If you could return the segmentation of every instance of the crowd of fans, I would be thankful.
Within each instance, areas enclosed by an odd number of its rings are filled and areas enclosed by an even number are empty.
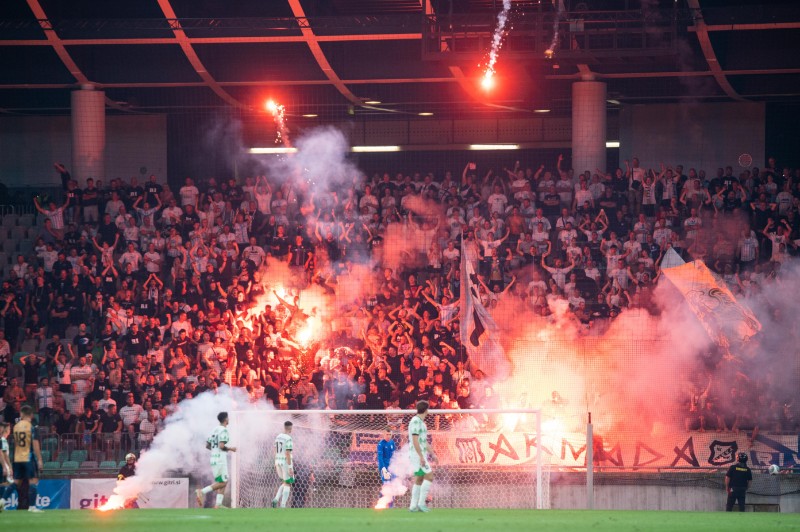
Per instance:
[[[0,289],[0,393],[5,421],[14,423],[24,402],[36,405],[41,425],[64,437],[122,450],[147,446],[164,421],[184,400],[225,383],[246,388],[253,400],[267,400],[279,408],[379,409],[409,406],[421,398],[435,408],[496,407],[492,385],[480,368],[472,367],[459,338],[460,261],[474,260],[483,304],[490,309],[508,297],[546,319],[560,300],[585,331],[598,330],[627,307],[651,308],[653,287],[669,248],[687,260],[703,259],[736,294],[753,296],[782,274],[781,267],[797,249],[800,170],[780,169],[772,158],[764,169],[719,168],[713,176],[677,165],[644,169],[636,158],[613,172],[573,173],[559,157],[555,164],[481,171],[471,162],[455,177],[451,172],[363,176],[335,192],[310,190],[308,186],[260,177],[185,183],[174,191],[153,176],[145,181],[114,179],[106,185],[88,178],[82,188],[60,164],[64,198],[34,199],[39,216],[34,254],[17,256]],[[778,399],[762,398],[760,386],[737,382],[737,404],[763,404],[763,413],[714,410],[712,387],[692,392],[686,428],[727,430],[750,427],[759,415],[778,431],[797,427],[790,408]],[[302,338],[301,332],[315,316],[302,308],[302,291],[312,285],[333,295],[366,264],[374,291],[336,312],[358,326],[316,329],[314,339]],[[270,272],[280,264],[290,272],[291,285],[271,294]]]

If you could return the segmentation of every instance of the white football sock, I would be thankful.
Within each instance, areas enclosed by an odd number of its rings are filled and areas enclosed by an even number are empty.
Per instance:
[[[203,495],[207,495],[207,494],[212,492],[213,490],[211,485],[204,487],[201,491]]]
[[[431,488],[432,484],[431,480],[424,480],[420,488],[419,495],[419,506],[427,506],[427,496]]]
[[[218,493],[216,496],[216,506],[220,506],[223,504],[224,494]]]
[[[418,506],[420,491],[420,485],[415,483],[412,487],[410,504],[409,509],[416,509]]]
[[[284,485],[281,502],[281,506],[282,508],[286,508],[287,503],[290,493],[291,489],[288,485]]]
[[[276,493],[275,497],[273,500],[280,502],[281,498],[284,488],[284,484],[281,484],[278,489]]]

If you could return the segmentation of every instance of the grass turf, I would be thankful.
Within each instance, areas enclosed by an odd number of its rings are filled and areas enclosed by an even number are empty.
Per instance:
[[[252,530],[283,530],[299,532],[317,530],[328,532],[380,531],[417,532],[429,531],[442,532],[508,532],[536,530],[574,531],[651,531],[710,532],[716,530],[727,532],[800,529],[800,515],[769,513],[721,513],[638,511],[595,511],[463,510],[443,509],[424,514],[413,514],[402,508],[380,511],[361,509],[243,509],[239,510],[125,510],[102,513],[95,511],[64,510],[33,514],[26,511],[6,511],[0,518],[4,530],[47,531],[61,532],[103,530],[126,532],[248,532]]]

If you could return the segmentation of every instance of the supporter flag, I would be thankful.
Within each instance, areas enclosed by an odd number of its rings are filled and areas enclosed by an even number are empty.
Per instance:
[[[477,369],[482,370],[486,375],[494,380],[503,380],[510,375],[510,364],[500,343],[500,333],[496,323],[487,309],[482,305],[479,294],[479,284],[473,263],[462,244],[461,277],[461,341],[469,357],[471,365],[470,371],[474,374]]]
[[[675,250],[674,248],[669,248],[666,252],[661,262],[661,266],[662,270],[685,264],[685,262]]]
[[[717,345],[727,348],[732,343],[745,342],[761,330],[761,325],[750,309],[738,302],[724,282],[719,280],[702,261],[698,260],[693,262],[676,265],[662,269],[663,273],[681,293],[711,338]]]

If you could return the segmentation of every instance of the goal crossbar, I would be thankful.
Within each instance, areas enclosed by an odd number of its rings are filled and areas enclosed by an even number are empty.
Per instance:
[[[324,410],[261,410],[257,412],[272,416],[277,415],[300,415],[304,416],[323,415],[350,415],[354,416],[365,415],[384,415],[391,416],[412,415],[416,414],[415,410],[376,409],[366,410]],[[517,408],[501,409],[465,409],[461,410],[447,409],[428,409],[427,414],[438,415],[503,414],[540,414],[540,409]],[[235,413],[252,413],[252,410],[236,411]]]

